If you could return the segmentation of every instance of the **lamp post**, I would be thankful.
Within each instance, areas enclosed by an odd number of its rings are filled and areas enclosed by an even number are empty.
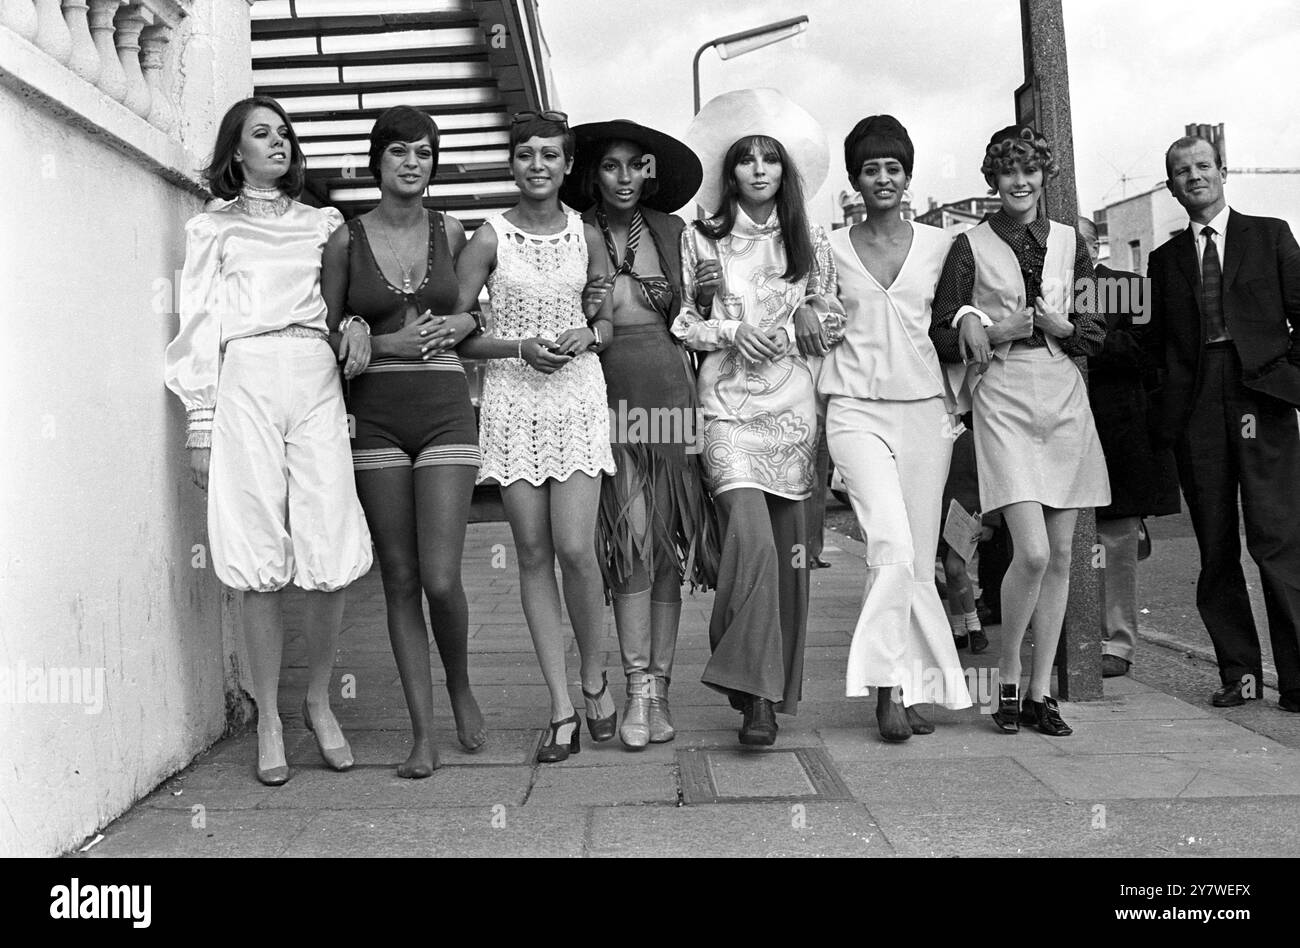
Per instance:
[[[713,39],[700,46],[693,58],[694,114],[698,114],[701,106],[699,66],[701,56],[708,48],[717,48],[720,58],[726,60],[792,37],[806,31],[809,19],[805,14],[796,17]]]

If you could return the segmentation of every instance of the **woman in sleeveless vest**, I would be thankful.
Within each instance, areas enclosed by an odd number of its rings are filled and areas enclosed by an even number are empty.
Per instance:
[[[741,744],[773,745],[778,728],[774,712],[795,714],[801,691],[808,602],[808,560],[804,503],[811,493],[819,422],[812,361],[795,344],[814,336],[837,342],[843,316],[834,295],[835,267],[823,229],[807,222],[803,194],[819,189],[829,167],[825,133],[810,114],[773,89],[756,89],[723,94],[704,106],[686,135],[705,168],[705,184],[697,200],[715,216],[695,223],[683,233],[684,304],[672,331],[690,347],[705,353],[697,381],[704,419],[704,464],[718,512],[722,554],[710,627],[711,656],[701,679],[742,712]]]
[[[497,479],[518,555],[522,604],[551,700],[550,726],[536,758],[541,762],[558,762],[580,751],[579,718],[569,696],[555,564],[558,558],[564,583],[564,600],[581,655],[581,683],[589,731],[596,742],[614,738],[617,716],[603,666],[604,590],[595,542],[602,477],[616,472],[611,450],[605,385],[597,353],[610,343],[612,329],[607,302],[590,326],[583,313],[582,294],[588,280],[607,274],[601,234],[559,203],[559,188],[572,169],[574,140],[563,112],[517,112],[510,128],[510,165],[521,196],[516,207],[485,222],[474,235],[459,262],[460,308],[473,307],[486,282],[493,309],[493,333],[470,338],[459,350],[466,356],[490,359],[482,393],[480,442],[484,457],[479,480]]]
[[[1106,469],[1081,373],[1070,359],[1098,353],[1105,336],[1104,318],[1091,306],[1096,294],[1086,291],[1093,274],[1088,256],[1073,227],[1049,220],[1038,208],[1044,182],[1059,171],[1048,141],[1030,127],[1018,124],[996,132],[988,143],[981,171],[1003,205],[1000,211],[954,240],[936,291],[930,335],[943,362],[969,364],[960,388],[971,393],[980,496],[984,511],[1001,510],[1011,534],[1014,558],[1003,582],[999,699],[993,722],[1002,731],[1015,734],[1022,723],[1054,737],[1072,734],[1050,692],[1052,666],[1065,613],[1074,527],[1079,508],[1104,506],[1111,501]],[[1032,618],[1034,639],[1032,667],[1025,701],[1020,704],[1021,645]]]
[[[899,209],[913,169],[914,148],[905,128],[890,115],[864,118],[845,139],[844,153],[849,182],[862,195],[867,219],[831,234],[840,300],[847,314],[843,342],[826,356],[818,391],[828,398],[826,425],[830,452],[846,484],[867,548],[866,590],[849,653],[845,693],[852,698],[876,688],[876,715],[881,739],[896,742],[935,730],[914,706],[932,702],[954,710],[971,706],[970,695],[936,585],[934,565],[955,427],[946,393],[944,374],[928,334],[931,301],[951,240],[943,230],[903,220]]]
[[[681,583],[688,578],[694,588],[710,589],[716,577],[718,549],[713,505],[704,486],[698,448],[696,378],[685,348],[668,330],[681,305],[681,219],[671,214],[696,194],[702,177],[699,161],[687,146],[662,133],[628,121],[619,120],[576,126],[576,170],[560,193],[565,203],[583,212],[584,222],[599,229],[611,276],[590,282],[584,293],[590,317],[609,295],[613,303],[614,342],[601,353],[617,473],[602,484],[598,540],[607,598],[612,598],[627,688],[619,736],[629,749],[674,739],[668,696],[681,611]]]
[[[422,597],[428,602],[433,637],[442,661],[459,743],[473,753],[487,741],[483,717],[471,690],[468,673],[468,607],[461,579],[461,560],[480,451],[465,373],[453,346],[478,329],[474,316],[454,310],[459,293],[453,264],[466,242],[457,219],[424,209],[423,194],[438,168],[438,127],[424,112],[401,105],[380,114],[370,134],[369,167],[382,195],[378,206],[334,233],[325,251],[322,284],[332,327],[360,322],[370,329],[372,352],[367,364],[344,365],[356,485],[374,540],[383,579],[389,636],[412,723],[413,749],[397,769],[399,777],[425,778],[438,766],[429,647]]]
[[[183,401],[188,413],[188,445],[194,482],[207,492],[209,542],[215,574],[224,585],[243,592],[242,614],[258,721],[258,780],[272,786],[289,780],[278,703],[278,690],[284,633],[279,590],[291,583],[305,590],[308,678],[303,713],[326,762],[337,771],[353,766],[352,752],[329,706],[330,683],[342,620],[344,589],[371,567],[371,541],[350,473],[344,406],[320,282],[322,250],[343,219],[337,210],[310,207],[295,200],[303,185],[304,157],[286,113],[274,99],[261,96],[238,101],[223,117],[206,177],[216,200],[186,224],[187,245],[180,292],[180,330],[166,352],[166,383]],[[369,351],[363,327],[348,327],[339,348],[345,361],[364,361]]]

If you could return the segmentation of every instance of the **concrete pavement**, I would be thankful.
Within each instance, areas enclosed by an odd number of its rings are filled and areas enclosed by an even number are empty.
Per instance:
[[[666,856],[1295,855],[1300,852],[1300,744],[1274,693],[1236,712],[1212,710],[1198,682],[1214,670],[1180,652],[1145,645],[1133,677],[1106,680],[1104,701],[1061,705],[1075,736],[1056,740],[1031,731],[1005,737],[978,710],[925,712],[939,725],[935,734],[888,746],[877,739],[873,699],[843,698],[844,662],[863,587],[862,545],[829,532],[824,555],[834,567],[814,572],[803,702],[798,717],[783,717],[774,749],[744,750],[735,742],[739,715],[698,679],[706,658],[710,594],[687,598],[671,696],[679,737],[671,743],[629,753],[616,741],[593,745],[584,727],[582,753],[561,764],[537,765],[533,757],[548,715],[547,697],[522,615],[509,530],[502,522],[471,525],[464,574],[471,612],[471,676],[492,732],[487,749],[469,756],[456,743],[449,705],[440,691],[443,767],[428,781],[402,780],[393,769],[407,754],[409,723],[385,630],[383,598],[377,570],[352,588],[336,675],[334,707],[356,754],[357,767],[343,775],[327,770],[300,718],[305,673],[301,636],[291,627],[281,699],[292,778],[283,788],[265,788],[254,780],[255,734],[223,740],[109,826],[87,856]],[[617,641],[610,616],[604,645],[612,689],[622,709]],[[997,629],[988,653],[962,660],[985,669],[996,661]],[[579,698],[576,653],[570,645],[569,667],[574,698]]]

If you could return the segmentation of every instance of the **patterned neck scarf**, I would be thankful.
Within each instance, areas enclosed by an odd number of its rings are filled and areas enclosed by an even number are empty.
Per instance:
[[[641,276],[634,271],[636,253],[645,225],[640,209],[635,209],[629,229],[623,262],[618,261],[617,248],[604,209],[599,207],[596,214],[607,252],[615,277],[626,275],[636,282],[649,308],[666,318],[672,303],[672,286],[665,276]]]

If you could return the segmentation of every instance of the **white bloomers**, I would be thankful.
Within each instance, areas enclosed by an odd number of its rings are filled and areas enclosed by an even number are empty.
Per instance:
[[[369,570],[372,561],[370,536],[355,489],[345,410],[334,353],[321,337],[257,336],[229,341],[222,361],[213,429],[208,495],[208,522],[214,568],[221,583],[238,590],[270,592],[292,583],[306,590],[331,591],[343,589]]]

